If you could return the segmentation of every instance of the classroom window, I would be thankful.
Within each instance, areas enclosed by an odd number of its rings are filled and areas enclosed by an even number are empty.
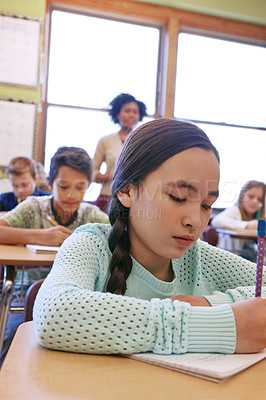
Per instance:
[[[203,128],[219,151],[221,159],[221,178],[220,189],[221,195],[215,204],[216,207],[227,207],[235,203],[241,186],[249,179],[253,179],[265,181],[266,118],[265,107],[266,79],[266,48],[255,45],[182,32],[178,36],[178,46],[174,117],[191,121]]]
[[[118,126],[114,126],[107,112],[109,102],[118,94],[122,92],[130,93],[146,104],[149,117],[144,119],[142,123],[152,118],[157,112],[157,99],[160,89],[158,85],[160,36],[160,27],[120,21],[58,10],[52,10],[51,15],[48,78],[46,104],[46,116],[45,170],[49,170],[50,158],[60,145],[84,147],[92,158],[98,141],[104,135],[118,131]],[[86,195],[86,200],[95,200],[100,189],[100,185],[94,184]]]

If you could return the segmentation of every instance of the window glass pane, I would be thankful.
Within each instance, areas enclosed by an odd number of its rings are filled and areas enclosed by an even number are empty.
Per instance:
[[[174,113],[175,117],[202,121],[225,122],[229,124],[266,127],[265,97],[266,89],[266,48],[252,45],[248,45],[225,40],[216,39],[192,34],[182,33],[178,37],[178,46],[175,103]]]
[[[86,110],[72,108],[49,106],[47,114],[46,144],[45,151],[45,161],[44,165],[46,173],[49,173],[50,161],[57,149],[62,146],[72,146],[84,148],[87,151],[91,158],[93,158],[98,141],[103,136],[120,131],[119,125],[114,125],[107,112]],[[92,201],[96,199],[101,189],[101,184],[92,183],[85,196],[85,200]],[[140,125],[152,119],[150,118],[144,118]]]
[[[50,49],[50,59],[48,83],[48,103],[65,104],[95,108],[106,108],[111,100],[118,94],[122,92],[130,93],[146,104],[148,113],[152,116],[155,112],[155,105],[159,40],[160,32],[158,28],[150,27],[69,13],[55,10],[52,14]]]
[[[219,152],[221,160],[221,164],[220,195],[217,201],[215,202],[214,207],[221,207],[226,208],[232,206],[237,200],[240,189],[248,180],[252,180],[265,181],[265,160],[266,138],[266,132],[259,130],[242,128],[218,126],[206,124],[196,124],[206,132],[212,142]]]

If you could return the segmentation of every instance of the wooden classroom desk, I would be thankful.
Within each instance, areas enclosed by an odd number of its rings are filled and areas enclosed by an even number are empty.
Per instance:
[[[252,239],[257,239],[257,230],[250,230],[246,229],[242,230],[228,230],[215,228],[218,233],[224,234],[228,235],[233,238]]]
[[[25,400],[31,398],[39,400],[146,400],[241,400],[264,399],[266,391],[266,359],[222,383],[215,383],[188,375],[145,363],[117,356],[93,355],[71,353],[49,350],[42,347],[36,342],[33,329],[33,321],[20,325],[2,367],[0,374],[0,391],[2,400]]]
[[[55,258],[55,254],[36,254],[29,250],[25,246],[7,245],[0,245],[0,265],[3,265],[4,269],[4,276],[3,280],[1,300],[0,305],[0,355],[2,350],[4,336],[8,314],[10,310],[15,312],[17,308],[11,309],[10,305],[17,266],[42,267],[51,267]],[[17,311],[21,311],[20,308]]]
[[[240,230],[232,230],[220,229],[216,228],[216,231],[220,234],[229,236],[231,239],[229,243],[230,243],[230,247],[225,249],[238,255],[241,250],[242,246],[241,244],[239,248],[239,239],[246,239],[251,240],[255,242],[257,241],[257,230],[250,230],[246,229]]]

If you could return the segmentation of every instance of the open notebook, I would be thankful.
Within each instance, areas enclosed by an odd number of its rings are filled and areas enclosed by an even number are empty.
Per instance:
[[[262,360],[262,359],[266,358],[266,348],[262,352],[253,354],[232,354],[234,355],[211,353],[189,353],[178,355],[161,355],[150,353],[131,354],[129,357],[137,360],[188,374],[215,382],[222,382],[240,372]]]
[[[60,247],[53,246],[35,245],[34,245],[29,244],[25,246],[30,250],[35,253],[57,253]]]

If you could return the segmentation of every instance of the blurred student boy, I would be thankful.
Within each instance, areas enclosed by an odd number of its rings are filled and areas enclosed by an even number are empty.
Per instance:
[[[13,192],[8,192],[0,194],[0,212],[9,211],[16,207],[20,202],[24,200],[29,196],[45,196],[51,193],[47,191],[41,190],[37,187],[37,181],[38,177],[35,166],[32,160],[26,157],[15,157],[8,163],[7,169],[8,177],[10,181],[13,188]]]
[[[49,180],[52,188],[52,194],[40,197],[32,196],[23,201],[5,215],[0,217],[0,244],[35,244],[60,246],[67,237],[78,227],[89,222],[109,223],[109,219],[107,215],[101,211],[98,207],[83,201],[84,195],[90,184],[92,173],[92,161],[87,152],[83,149],[75,147],[60,147],[52,158],[50,166]]]

